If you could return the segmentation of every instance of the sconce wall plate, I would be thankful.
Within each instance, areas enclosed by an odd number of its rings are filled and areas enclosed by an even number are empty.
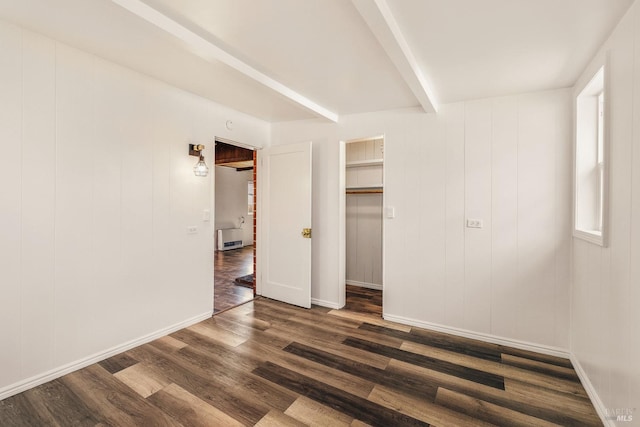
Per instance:
[[[203,151],[205,147],[204,145],[200,144],[189,144],[189,155],[198,157],[201,155],[201,151]]]

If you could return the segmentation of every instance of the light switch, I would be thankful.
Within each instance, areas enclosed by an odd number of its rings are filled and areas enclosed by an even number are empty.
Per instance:
[[[395,209],[393,206],[389,206],[387,207],[386,208],[386,218],[391,219],[395,218]]]
[[[210,221],[210,211],[209,209],[205,209],[203,212],[203,221],[208,222],[206,221]]]

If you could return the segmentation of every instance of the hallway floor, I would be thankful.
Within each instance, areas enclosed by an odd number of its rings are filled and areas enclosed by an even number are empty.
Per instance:
[[[214,314],[225,310],[253,299],[253,290],[247,287],[241,286],[235,284],[235,279],[253,272],[253,246],[246,246],[242,248],[225,251],[216,251],[214,257],[214,277],[215,281],[214,290]]]

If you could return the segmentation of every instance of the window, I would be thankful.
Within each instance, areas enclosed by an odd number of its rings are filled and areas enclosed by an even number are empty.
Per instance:
[[[607,215],[608,163],[607,104],[607,96],[605,88],[605,66],[602,66],[585,86],[576,98],[576,120],[575,163],[574,236],[604,246],[606,241],[605,236]]]
[[[254,211],[254,184],[252,180],[248,181],[248,190],[247,192],[248,196],[248,215],[253,215]]]

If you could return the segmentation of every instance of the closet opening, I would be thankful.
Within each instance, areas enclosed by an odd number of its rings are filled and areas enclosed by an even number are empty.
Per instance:
[[[382,317],[383,270],[383,243],[384,155],[384,136],[378,136],[346,141],[345,146],[345,277],[345,309]]]

